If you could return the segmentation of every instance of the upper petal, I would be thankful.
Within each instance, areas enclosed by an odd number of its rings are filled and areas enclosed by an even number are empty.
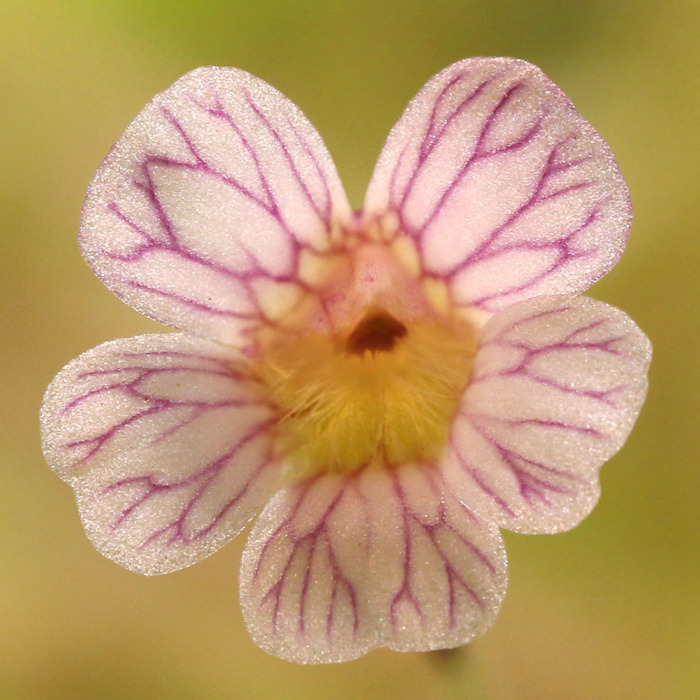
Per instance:
[[[305,663],[333,662],[354,659],[375,646],[404,651],[421,651],[459,646],[486,630],[498,611],[506,586],[506,558],[498,528],[478,519],[449,492],[437,468],[406,466],[396,469],[367,469],[359,473],[319,475],[279,493],[268,505],[256,523],[243,556],[241,572],[241,599],[245,618],[253,639],[266,650],[287,660]]]
[[[542,294],[584,291],[614,265],[625,246],[632,215],[627,188],[608,146],[559,89],[537,67],[520,60],[504,58],[474,58],[454,64],[433,77],[414,98],[390,134],[378,162],[366,196],[365,209],[369,216],[397,215],[399,231],[415,239],[425,274],[447,278],[454,303],[495,311],[519,300]]]
[[[598,470],[625,442],[645,399],[651,348],[648,339],[622,311],[587,297],[569,298],[557,296],[524,301],[497,314],[486,324],[469,384],[455,418],[445,462],[447,476],[457,495],[480,513],[508,529],[525,532],[554,532],[574,527],[591,511],[599,496]]]
[[[46,457],[53,469],[74,487],[86,532],[99,551],[128,569],[145,574],[165,573],[189,565],[210,554],[236,535],[278,487],[279,466],[271,459],[270,428],[274,418],[256,382],[247,377],[245,369],[224,347],[191,336],[164,334],[123,339],[103,344],[74,360],[59,373],[47,390],[42,411],[42,432]]]
[[[88,262],[111,290],[136,309],[168,325],[227,343],[239,342],[246,327],[257,321],[270,321],[301,291],[297,286],[300,256],[305,248],[321,253],[329,248],[333,229],[350,216],[349,204],[332,161],[318,133],[294,104],[265,82],[239,69],[204,67],[187,74],[168,89],[154,98],[131,124],[100,167],[87,193],[81,227],[81,247]]]

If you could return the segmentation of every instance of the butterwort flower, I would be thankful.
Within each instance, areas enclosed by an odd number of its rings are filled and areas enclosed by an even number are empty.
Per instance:
[[[650,343],[624,312],[580,295],[615,264],[625,245],[632,217],[627,189],[609,148],[558,88],[535,67],[521,60],[480,58],[458,62],[433,77],[413,100],[387,138],[360,212],[352,211],[324,142],[296,106],[266,83],[238,69],[206,67],[189,73],[149,103],[106,157],[86,195],[80,237],[84,257],[107,286],[133,308],[180,331],[105,342],[62,369],[47,391],[42,415],[45,452],[50,465],[74,487],[86,532],[100,552],[132,571],[157,575],[191,565],[229,542],[257,514],[241,563],[240,594],[245,619],[254,641],[272,654],[301,663],[351,660],[373,647],[415,651],[460,646],[491,625],[506,589],[506,559],[499,528],[528,533],[554,533],[572,528],[590,512],[599,497],[598,468],[622,446],[644,402]]]

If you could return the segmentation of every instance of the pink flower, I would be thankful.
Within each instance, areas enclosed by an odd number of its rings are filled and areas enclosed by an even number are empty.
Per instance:
[[[624,248],[632,217],[627,188],[608,147],[565,97],[537,68],[521,60],[478,58],[456,63],[432,78],[405,110],[382,151],[360,213],[352,211],[322,140],[298,108],[266,83],[238,69],[206,67],[188,74],[148,104],[108,155],[87,192],[80,237],[84,257],[109,288],[135,309],[182,332],[115,340],[89,351],[62,369],[47,391],[42,416],[46,460],[75,490],[86,532],[100,552],[132,571],[156,575],[191,565],[226,544],[262,509],[249,536],[240,574],[241,603],[250,634],[263,649],[291,661],[317,663],[352,659],[377,646],[406,651],[455,647],[485,631],[496,615],[506,588],[506,559],[499,528],[529,533],[559,532],[574,527],[591,511],[599,496],[598,468],[623,445],[644,400],[650,347],[644,335],[622,311],[580,295],[614,265]]]

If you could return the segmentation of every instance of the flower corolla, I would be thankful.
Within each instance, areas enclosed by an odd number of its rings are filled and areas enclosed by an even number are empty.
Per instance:
[[[240,532],[259,511],[243,555],[239,597],[253,639],[272,654],[301,663],[351,660],[374,647],[413,651],[455,647],[485,631],[496,615],[506,589],[506,559],[499,527],[526,533],[554,533],[574,527],[591,511],[599,496],[598,468],[624,444],[644,400],[650,351],[648,340],[623,312],[581,294],[613,266],[625,247],[632,215],[627,188],[609,148],[560,90],[537,68],[519,59],[477,58],[458,62],[434,76],[414,98],[390,134],[374,171],[361,212],[352,211],[324,142],[298,108],[268,84],[238,69],[207,67],[192,71],[148,104],[109,153],[88,189],[79,239],[86,260],[111,291],[137,310],[180,331],[109,341],[67,364],[47,390],[41,417],[47,462],[74,487],[86,532],[100,552],[132,571],[150,575],[171,572],[208,556]]]

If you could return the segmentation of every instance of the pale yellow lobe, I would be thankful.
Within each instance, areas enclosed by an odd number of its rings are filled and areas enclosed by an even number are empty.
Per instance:
[[[261,366],[271,400],[283,414],[278,429],[278,446],[294,469],[304,475],[321,471],[352,471],[375,461],[390,465],[438,458],[446,443],[450,424],[460,396],[468,380],[475,349],[475,339],[470,327],[460,322],[444,323],[421,321],[405,325],[380,311],[372,310],[351,333],[341,336],[313,333],[290,337],[267,348]]]
[[[304,283],[312,287],[319,286],[323,284],[344,265],[346,258],[346,253],[330,253],[320,254],[308,249],[304,249],[300,254],[298,276]]]
[[[429,278],[424,281],[423,286],[424,293],[426,298],[433,308],[439,313],[444,315],[449,313],[451,306],[449,295],[446,284],[443,281]]]
[[[410,238],[404,236],[398,238],[392,243],[391,248],[398,261],[412,274],[416,276],[420,275],[421,266],[418,252],[414,243]]]
[[[269,321],[281,321],[293,311],[300,303],[303,293],[296,284],[280,282],[266,278],[261,278],[251,283],[262,312]]]

